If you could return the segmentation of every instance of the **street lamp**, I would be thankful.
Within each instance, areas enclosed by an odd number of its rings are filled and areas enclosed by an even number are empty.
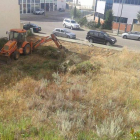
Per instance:
[[[122,0],[122,4],[121,13],[119,19],[119,23],[117,35],[119,34],[120,26],[121,19],[123,10],[123,7],[125,0]]]

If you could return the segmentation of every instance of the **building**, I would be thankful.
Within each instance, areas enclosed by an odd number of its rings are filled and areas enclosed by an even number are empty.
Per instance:
[[[21,14],[34,13],[32,12],[38,9],[44,9],[44,1],[46,5],[46,11],[54,11],[59,9],[60,8],[64,8],[65,10],[66,6],[66,0],[19,0],[20,6],[20,12]]]
[[[105,18],[106,11],[110,9],[113,11],[114,19],[113,25],[113,29],[115,29],[117,30],[119,26],[119,22],[121,23],[120,26],[120,30],[125,31],[130,31],[132,28],[133,24],[137,23],[138,22],[137,18],[137,14],[139,10],[140,12],[140,0],[97,0],[96,10],[95,15],[96,18],[95,19],[97,22],[99,16],[102,20],[102,22],[101,20],[102,23]]]
[[[20,18],[19,7],[18,0],[0,0],[0,25],[1,25],[0,32],[0,38],[2,37],[6,37],[7,35],[6,36],[6,31],[8,31],[13,28],[20,28]]]
[[[83,10],[89,9],[94,10],[96,0],[86,0],[88,1],[84,0],[73,0],[74,5],[76,5],[80,7],[77,9],[85,9]]]

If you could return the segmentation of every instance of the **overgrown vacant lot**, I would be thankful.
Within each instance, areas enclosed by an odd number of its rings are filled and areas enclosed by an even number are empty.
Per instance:
[[[63,42],[63,46],[70,50],[66,53],[57,49],[53,43],[45,44],[49,47],[43,46],[39,48],[39,49],[29,56],[21,56],[18,61],[13,61],[7,65],[0,65],[0,140],[18,140],[22,139],[31,140],[140,140],[140,81],[140,54],[132,53],[125,50],[120,52],[98,48]]]

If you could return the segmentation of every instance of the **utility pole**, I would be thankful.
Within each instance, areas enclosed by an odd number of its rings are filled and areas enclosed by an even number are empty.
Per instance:
[[[117,35],[119,34],[120,26],[121,19],[123,10],[123,7],[125,0],[122,0],[122,4],[121,13],[119,19],[119,23]]]
[[[46,14],[46,4],[45,0],[44,1],[44,17]]]

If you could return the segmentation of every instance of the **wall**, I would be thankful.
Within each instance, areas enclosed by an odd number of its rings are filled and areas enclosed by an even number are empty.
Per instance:
[[[131,31],[131,24],[129,24],[121,23],[120,26],[120,31],[126,32],[124,31],[128,32]],[[119,23],[115,22],[113,22],[112,30],[113,29],[114,30],[118,30],[119,26]]]
[[[140,32],[140,24],[134,24],[133,27],[132,31],[136,31]]]
[[[139,10],[140,12],[140,6],[138,5],[124,4],[123,8],[122,17],[124,17],[128,18],[128,19],[127,23],[130,24],[132,24],[133,20],[133,19],[137,19],[137,14]],[[113,8],[112,8],[114,16],[118,16],[119,17],[121,13],[122,4],[117,3],[113,3]]]
[[[60,8],[66,9],[66,0],[57,0],[57,10],[59,10],[59,8]]]
[[[19,9],[18,0],[0,0],[0,38],[2,37],[6,37],[7,35],[6,36],[6,31],[8,31],[13,28],[20,28],[20,13]]]

